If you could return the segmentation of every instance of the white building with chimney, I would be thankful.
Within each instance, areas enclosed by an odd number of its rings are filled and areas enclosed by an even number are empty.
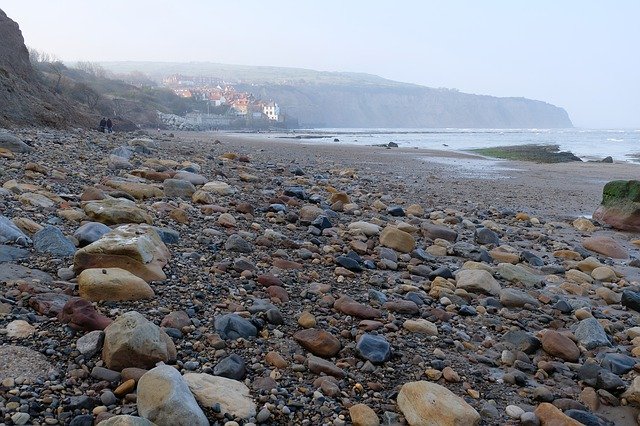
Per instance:
[[[274,102],[269,102],[263,106],[263,113],[267,116],[269,120],[278,121],[279,117],[280,110],[278,105]]]

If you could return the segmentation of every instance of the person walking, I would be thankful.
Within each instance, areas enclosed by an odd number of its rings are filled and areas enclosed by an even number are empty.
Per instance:
[[[106,124],[107,126],[107,121],[105,117],[103,117],[100,122],[99,127],[99,131],[103,133],[105,132]]]
[[[113,123],[110,117],[108,120],[107,118],[106,125],[107,133],[112,133],[113,131]]]

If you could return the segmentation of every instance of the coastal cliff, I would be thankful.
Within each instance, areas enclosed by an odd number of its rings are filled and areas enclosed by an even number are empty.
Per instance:
[[[271,99],[278,103],[282,112],[291,117],[297,118],[301,127],[347,127],[464,128],[563,128],[572,127],[572,123],[565,109],[541,101],[511,97],[504,98],[463,93],[456,90],[432,88],[393,81],[374,75],[358,73],[325,72],[292,68],[245,66],[198,62],[186,63],[152,62],[101,62],[103,67],[117,73],[140,71],[157,80],[172,74],[180,74],[215,77],[234,85],[239,90],[249,92],[262,99]]]

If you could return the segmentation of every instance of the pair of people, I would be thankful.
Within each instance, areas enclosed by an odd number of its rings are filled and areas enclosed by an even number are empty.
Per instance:
[[[113,123],[111,119],[112,118],[107,119],[103,117],[99,125],[99,131],[103,133],[112,133],[113,131]]]

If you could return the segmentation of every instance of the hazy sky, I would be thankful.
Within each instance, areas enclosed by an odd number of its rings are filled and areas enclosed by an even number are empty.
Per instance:
[[[222,63],[300,67],[319,70],[367,72],[396,80],[436,87],[456,88],[466,92],[503,96],[522,96],[546,101],[567,109],[575,125],[581,127],[640,127],[640,0],[595,1],[545,0],[394,1],[356,0],[287,1],[139,0],[113,0],[100,2],[83,0],[1,0],[0,7],[22,27],[27,45],[52,53],[65,60],[90,60],[210,61]]]

